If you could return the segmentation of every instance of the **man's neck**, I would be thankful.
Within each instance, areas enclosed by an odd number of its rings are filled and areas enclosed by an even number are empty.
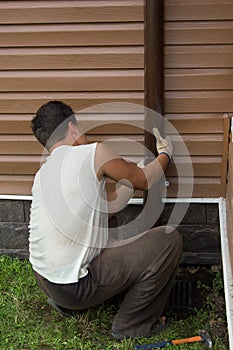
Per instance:
[[[58,147],[65,145],[69,146],[73,146],[74,145],[72,141],[71,143],[71,140],[67,140],[66,139],[59,141],[54,144],[50,149],[49,152],[52,153],[52,151]]]

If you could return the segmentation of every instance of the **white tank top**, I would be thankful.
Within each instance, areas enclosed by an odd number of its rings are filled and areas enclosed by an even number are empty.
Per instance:
[[[108,237],[108,219],[105,180],[99,181],[96,175],[94,164],[95,153],[97,143],[88,145],[70,146],[60,146],[55,148],[35,176],[32,192],[32,199],[29,229],[29,245],[30,261],[34,270],[51,282],[64,284],[77,282],[88,273],[88,265],[95,256],[106,246]]]

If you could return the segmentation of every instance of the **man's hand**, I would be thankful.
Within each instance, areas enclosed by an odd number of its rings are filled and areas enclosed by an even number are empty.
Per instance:
[[[156,127],[154,128],[153,129],[153,135],[155,136],[156,140],[156,147],[159,155],[160,154],[165,154],[168,156],[169,160],[171,160],[173,149],[173,147],[172,142],[170,137],[168,135],[166,138],[162,138],[159,131]]]

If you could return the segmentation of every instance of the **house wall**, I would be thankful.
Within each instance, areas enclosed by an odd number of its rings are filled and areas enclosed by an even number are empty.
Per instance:
[[[144,33],[143,0],[105,1],[57,1],[0,1],[0,167],[0,194],[19,194],[30,195],[33,177],[40,165],[42,148],[30,131],[30,121],[40,105],[50,100],[61,100],[71,105],[73,109],[77,112],[90,106],[108,102],[129,102],[143,105],[144,93]],[[118,122],[110,127],[106,124],[91,130],[94,123],[102,117],[88,113],[80,117],[84,128],[87,132],[89,141],[102,141],[117,136],[128,135],[135,141],[143,143],[143,129],[138,129],[136,125],[143,126],[143,116],[123,114],[110,115],[111,122]],[[121,155],[127,155],[137,160],[138,150],[133,147],[128,152],[118,143],[116,147]],[[126,117],[132,125],[120,125],[118,121],[125,121]]]
[[[233,112],[233,2],[226,0],[211,0],[207,2],[200,0],[193,1],[173,0],[165,0],[165,116],[177,129],[183,137],[192,159],[194,174],[194,197],[214,197],[225,196],[226,172],[226,160],[229,126],[227,119],[223,119],[224,112]],[[170,184],[170,196],[175,195],[177,179],[174,164],[168,170]],[[185,162],[185,160],[179,160],[180,152],[175,143],[175,161]],[[184,186],[187,179],[183,178]]]
[[[59,99],[71,104],[75,111],[100,103],[119,101],[144,105],[144,27],[144,0],[106,1],[0,1],[0,194],[30,194],[33,177],[40,164],[42,149],[32,134],[30,128],[30,120],[39,106],[52,99]],[[223,113],[233,111],[233,4],[227,0],[196,1],[164,0],[165,20],[164,24],[165,32],[165,116],[177,129],[182,136],[191,155],[195,177],[193,197],[218,197],[225,194],[226,174],[226,155],[228,132],[228,123],[224,124]],[[101,141],[111,138],[115,135],[129,137],[134,141],[133,146],[115,145],[120,154],[136,161],[144,155],[140,146],[143,141],[143,115],[121,114],[108,116],[116,124],[103,126],[90,130],[93,123],[103,117],[87,114],[81,118],[88,132],[90,142],[97,140]],[[181,164],[185,171],[185,161],[178,143],[174,140],[174,161],[169,168],[166,176],[170,183],[167,196],[176,198],[178,186],[177,172],[175,163]],[[184,187],[190,181],[184,171],[179,180]],[[128,119],[129,125],[121,124]]]
[[[80,1],[39,1],[0,1],[0,194],[12,194],[27,195],[31,193],[31,187],[34,175],[39,167],[42,149],[32,134],[30,128],[30,121],[39,106],[52,99],[59,99],[70,104],[76,112],[96,104],[107,102],[129,102],[144,105],[144,0]],[[233,3],[227,0],[209,0],[208,5],[203,1],[165,0],[164,37],[165,118],[175,126],[184,139],[192,158],[195,178],[193,197],[218,197],[225,194],[226,176],[226,159],[229,124],[223,113],[233,111],[233,14]],[[210,205],[191,205],[189,210],[179,229],[187,238],[185,247],[193,252],[192,259],[195,258],[196,248],[204,247],[202,252],[212,255],[212,260],[207,257],[203,261],[219,262],[219,228],[217,208]],[[1,254],[6,251],[23,256],[27,253],[28,218],[30,202],[24,201],[0,201],[0,215]],[[80,116],[84,128],[88,130],[88,141],[101,141],[117,136],[127,136],[140,145],[144,140],[142,114],[122,113],[113,114],[109,117],[114,124],[109,125],[102,114],[85,113]],[[177,197],[177,172],[174,162],[168,167],[167,176],[169,184],[167,197]],[[122,147],[119,143],[115,145],[119,153],[135,161],[139,160],[143,155],[140,147]],[[174,141],[175,163],[185,164],[186,160],[179,148],[179,143]],[[166,205],[162,220],[166,224],[172,205]],[[184,175],[179,179],[183,186],[190,180]],[[207,237],[212,237],[213,249],[202,245],[211,240]],[[102,126],[93,127],[102,118]],[[190,247],[190,241],[197,242],[196,247]]]

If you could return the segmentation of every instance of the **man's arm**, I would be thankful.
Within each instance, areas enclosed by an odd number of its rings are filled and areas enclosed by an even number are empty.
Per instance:
[[[128,162],[123,159],[105,143],[101,143],[97,145],[96,156],[96,169],[99,180],[104,176],[108,177],[116,182],[135,189],[144,190],[148,189],[161,178],[169,162],[169,157],[164,153],[158,155],[157,158],[143,168],[137,167],[137,165],[133,163]]]
[[[153,128],[153,133],[156,138],[156,146],[159,154],[158,154],[157,158],[147,165],[142,167],[124,160],[114,151],[107,145],[103,143],[97,145],[95,161],[96,172],[100,181],[103,176],[105,176],[117,182],[117,190],[108,194],[109,208],[109,212],[112,214],[124,208],[133,194],[135,189],[146,190],[148,189],[161,178],[172,156],[172,144],[170,138],[162,138],[157,128]]]
[[[126,161],[122,158],[113,150],[105,143],[101,143],[97,145],[96,154],[96,165],[97,175],[100,181],[103,177],[107,177],[118,183],[122,185],[129,186],[135,189],[146,189],[147,180],[142,170],[132,163]]]

